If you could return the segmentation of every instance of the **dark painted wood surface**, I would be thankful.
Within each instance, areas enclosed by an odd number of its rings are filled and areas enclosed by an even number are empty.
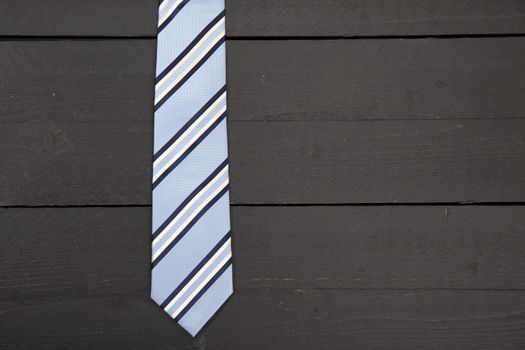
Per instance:
[[[525,342],[523,331],[525,324],[525,294],[521,291],[399,291],[311,290],[298,289],[294,290],[239,290],[205,331],[196,340],[189,337],[166,314],[161,314],[153,302],[143,298],[114,296],[95,298],[65,299],[31,305],[22,305],[2,313],[0,320],[0,345],[4,349],[130,349],[134,350],[151,349],[304,349],[308,350],[329,349],[406,349],[410,350],[431,349],[473,349],[488,350],[523,349]]]
[[[440,0],[399,0],[395,1],[379,0],[337,0],[327,1],[305,0],[226,0],[228,35],[245,37],[262,36],[362,36],[490,34],[516,34],[525,32],[525,4],[519,0]],[[5,0],[0,3],[0,12],[3,16],[0,25],[0,35],[25,36],[154,36],[156,32],[157,8],[158,0],[48,0],[44,1],[24,0],[11,1]]]
[[[229,119],[236,293],[214,320],[195,340],[190,338],[149,300],[150,195],[156,0],[45,0],[0,1],[0,179],[0,349],[487,349],[525,349],[525,119],[525,7],[522,1],[407,1],[227,0]]]
[[[232,199],[234,204],[319,203],[461,202],[521,202],[525,197],[525,85],[525,38],[477,38],[473,39],[445,39],[308,41],[234,41],[229,43],[230,139]],[[0,62],[3,93],[1,97],[0,142],[5,166],[0,201],[4,205],[51,205],[150,204],[153,69],[155,42],[151,40],[83,40],[79,41],[9,41],[0,43]]]
[[[522,254],[525,249],[525,208],[518,206],[380,206],[362,207],[358,206],[242,207],[232,209],[233,230],[238,234],[234,237],[236,285],[238,289],[437,289],[525,289],[525,260]],[[0,210],[3,232],[9,233],[0,246],[2,286],[0,304],[7,308],[15,307],[19,302],[32,303],[49,300],[122,294],[146,296],[149,290],[150,232],[150,208],[101,207],[81,208],[5,208]]]

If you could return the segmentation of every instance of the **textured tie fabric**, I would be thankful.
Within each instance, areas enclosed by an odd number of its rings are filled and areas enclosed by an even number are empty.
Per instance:
[[[229,189],[226,118],[225,35],[224,0],[162,0],[159,5],[156,78],[155,93],[152,231],[152,299],[194,337],[233,292],[232,279],[232,262],[229,208]]]

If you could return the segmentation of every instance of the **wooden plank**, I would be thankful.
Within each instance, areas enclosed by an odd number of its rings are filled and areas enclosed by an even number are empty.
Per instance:
[[[522,202],[525,198],[525,120],[467,120],[461,121],[317,122],[230,122],[230,145],[232,204],[324,203],[457,202]],[[149,204],[151,199],[150,178],[152,132],[150,123],[76,123],[44,122],[8,124],[0,130],[0,146],[3,150],[2,161],[5,167],[1,179],[1,205],[20,205]]]
[[[399,203],[443,202],[523,202],[525,194],[525,120],[464,120],[460,121],[427,121],[299,122],[230,123],[231,184],[233,202],[238,204],[269,203]]]
[[[4,20],[0,25],[0,35],[5,36],[69,36],[73,37],[80,36],[152,36],[156,34],[157,10],[158,0],[48,0],[44,1],[22,0],[2,1],[0,5],[0,11]]]
[[[233,207],[232,214],[234,236],[235,284],[238,289],[329,288],[376,289],[466,288],[525,289],[525,260],[522,254],[525,248],[525,206],[426,206],[313,207]],[[13,208],[0,210],[0,219],[2,223],[0,253],[2,260],[0,267],[1,285],[0,302],[20,302],[34,303],[71,298],[123,294],[146,297],[149,293],[151,208],[145,207],[95,208]]]
[[[231,120],[343,120],[458,119],[523,118],[525,109],[525,38],[470,39],[350,40],[247,41],[228,43],[228,71]]]
[[[22,305],[2,311],[0,322],[0,344],[3,349],[131,349],[268,349],[277,348],[294,350],[358,348],[363,349],[458,349],[473,348],[482,350],[505,349],[522,349],[525,345],[525,293],[513,291],[370,291],[290,290],[261,291],[238,291],[206,329],[195,340],[183,332],[179,326],[150,301],[144,299],[109,297],[98,299],[64,300],[34,305]]]
[[[152,143],[153,104],[155,53],[154,41],[134,40],[87,40],[83,41],[0,42],[0,76],[3,82],[0,97],[0,123],[5,138],[1,141],[0,154],[4,170],[0,176],[1,204],[65,204],[138,203],[149,202],[150,182]],[[20,185],[15,196],[10,183],[15,177]],[[126,193],[125,187],[132,189],[131,193]],[[30,192],[37,194],[33,200]],[[51,187],[45,183],[55,183]]]
[[[525,192],[524,173],[525,98],[523,86],[525,53],[522,37],[504,39],[316,41],[244,41],[230,43],[229,85],[230,89],[230,149],[232,164],[232,201],[238,204],[263,203],[317,203],[523,201]],[[0,42],[0,60],[2,85],[0,97],[0,154],[4,170],[0,178],[0,205],[150,204],[154,42],[146,40],[81,41]],[[463,62],[470,62],[467,70]]]
[[[470,0],[414,1],[359,0],[350,2],[343,0],[321,2],[313,0],[226,0],[228,32],[230,36],[250,37],[263,36],[356,36],[405,35],[515,34],[525,32],[525,7],[520,0],[483,1]],[[0,35],[63,36],[151,36],[156,35],[157,7],[158,1],[120,0],[103,1],[99,0],[49,0],[42,2],[27,0],[3,1],[0,7],[3,21],[0,25]]]
[[[143,296],[149,295],[150,266],[147,262],[149,253],[147,248],[150,244],[151,216],[146,208],[55,208],[51,209],[0,209],[0,215],[2,222],[0,251],[2,258],[0,266],[1,286],[0,303],[10,300],[25,301],[41,301],[71,297],[89,296],[94,297],[101,294],[125,294]]]
[[[525,216],[525,206],[492,206],[488,207],[468,206],[419,206],[323,207],[309,206],[305,207],[236,207],[233,212],[234,248],[236,256],[236,283],[241,288],[402,288],[505,288],[522,289],[525,285],[525,259],[522,254],[525,248],[524,228]]]
[[[525,38],[487,38],[483,39],[457,39],[367,40],[235,41],[227,43],[230,120],[340,120],[459,119],[524,118],[525,102],[524,81]],[[75,121],[152,121],[152,96],[155,59],[155,42],[151,40],[84,40],[80,41],[0,41],[0,64],[7,69],[0,70],[3,86],[0,96],[1,120],[20,121],[37,119]]]
[[[327,1],[305,0],[259,0],[255,1],[243,0],[227,0],[229,18],[228,27],[230,35],[247,36],[387,36],[471,34],[506,33],[523,33],[525,28],[525,5],[518,0],[490,1],[462,0],[443,0],[439,1],[429,0],[416,1],[408,0],[395,1],[381,0],[363,0],[349,1],[343,0]]]

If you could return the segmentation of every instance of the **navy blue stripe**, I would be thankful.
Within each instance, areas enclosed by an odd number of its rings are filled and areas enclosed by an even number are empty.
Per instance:
[[[223,190],[222,190],[202,209],[195,217],[185,228],[166,248],[152,263],[152,269],[156,267],[158,264],[185,235],[197,222],[225,193],[229,191],[229,185],[226,185]]]
[[[184,316],[192,307],[206,292],[224,272],[231,266],[232,262],[232,258],[230,258],[225,264],[217,273],[197,294],[187,306],[176,316],[175,321],[179,322]]]
[[[222,11],[219,15],[212,20],[197,36],[176,59],[165,68],[156,78],[155,83],[157,84],[161,80],[189,53],[198,43],[209,31],[209,30],[223,18],[225,14],[225,11]]]
[[[171,139],[154,154],[154,160],[156,160],[186,131],[215,101],[226,91],[226,85],[225,85],[188,121]]]
[[[157,111],[176,91],[196,72],[215,52],[224,42],[226,38],[222,37],[212,48],[191,70],[187,75],[168,92],[155,106],[155,111]]]
[[[152,235],[152,240],[154,240],[169,224],[184,208],[203,188],[208,185],[211,181],[219,172],[223,170],[228,163],[228,158],[227,158],[195,189],[175,210],[159,227]]]
[[[163,29],[167,27],[167,26],[176,16],[184,7],[190,0],[185,0],[180,4],[179,4],[169,17],[161,24],[158,28],[157,34],[161,34],[160,33]]]
[[[169,167],[153,182],[152,186],[154,190],[170,172],[174,170],[197,146],[224,120],[226,116],[226,112],[225,112],[196,140],[170,167]]]
[[[190,273],[179,285],[166,299],[160,306],[164,309],[175,297],[189,282],[201,269],[211,258],[225,243],[231,236],[231,231],[229,231],[212,249],[201,261]]]

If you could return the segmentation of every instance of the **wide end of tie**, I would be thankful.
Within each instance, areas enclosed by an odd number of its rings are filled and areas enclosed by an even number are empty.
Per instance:
[[[189,310],[181,317],[177,321],[181,327],[185,329],[194,338],[219,310],[233,293],[232,276],[232,269],[231,264],[225,269],[222,275],[218,277],[216,281],[198,298]]]
[[[165,305],[166,303],[161,304],[152,296],[153,300],[157,302],[164,310],[172,318],[194,338],[202,329],[214,316],[233,293],[232,268],[231,260],[228,260],[212,277],[204,283],[198,286],[190,293],[176,302]]]

